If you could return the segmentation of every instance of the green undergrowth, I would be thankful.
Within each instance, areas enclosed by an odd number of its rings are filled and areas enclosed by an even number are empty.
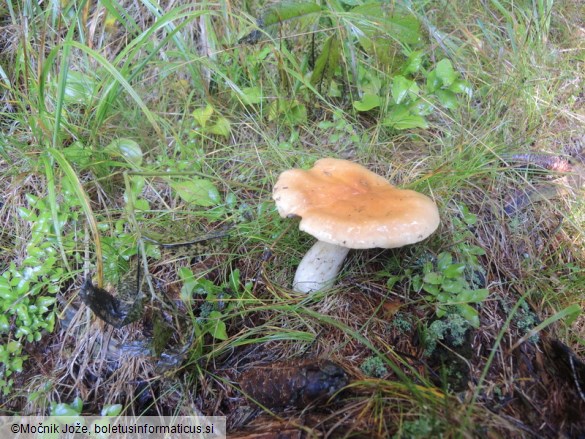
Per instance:
[[[514,335],[537,341],[533,328],[556,329],[577,351],[585,351],[584,334],[573,329],[583,292],[583,208],[563,199],[544,202],[531,215],[508,220],[502,210],[510,189],[540,184],[505,161],[507,156],[546,144],[546,153],[568,154],[558,146],[569,141],[567,124],[575,123],[584,52],[573,34],[576,6],[570,1],[341,1],[273,3],[177,2],[169,10],[149,0],[130,5],[122,1],[89,2],[73,0],[45,4],[9,1],[1,7],[0,68],[0,219],[0,245],[5,256],[0,256],[0,384],[8,409],[27,392],[27,381],[40,372],[26,362],[41,342],[57,339],[58,320],[86,274],[108,289],[117,284],[135,261],[154,270],[159,283],[176,286],[194,337],[184,358],[195,382],[232,353],[253,345],[270,347],[278,359],[327,342],[328,327],[347,336],[344,347],[357,345],[348,365],[371,379],[361,386],[371,400],[371,422],[378,432],[403,437],[513,429],[505,423],[499,426],[477,400],[482,383],[463,399],[473,407],[444,422],[445,404],[456,401],[447,386],[442,390],[370,330],[376,319],[359,315],[353,327],[334,306],[320,310],[336,291],[301,299],[289,291],[294,269],[312,242],[293,219],[280,219],[270,196],[279,173],[293,167],[310,167],[315,160],[330,155],[362,163],[398,185],[424,192],[437,200],[443,224],[429,240],[407,249],[367,254],[352,253],[339,282],[353,290],[370,281],[389,298],[400,297],[401,309],[387,325],[391,330],[420,340],[408,355],[428,356],[448,337],[456,348],[467,330],[482,335],[498,350],[502,339],[489,320],[495,303],[501,303]],[[209,253],[168,262],[168,253],[143,237],[155,236],[170,244],[222,229],[228,236],[211,243]],[[531,244],[552,231],[539,209],[561,218],[559,241],[521,250],[514,228]],[[504,290],[525,294],[521,307],[511,307]],[[484,379],[490,366],[487,354],[473,361]],[[387,401],[395,397],[409,400],[405,410]],[[392,427],[382,422],[388,413],[397,421]],[[157,285],[150,283],[150,294],[157,295]]]

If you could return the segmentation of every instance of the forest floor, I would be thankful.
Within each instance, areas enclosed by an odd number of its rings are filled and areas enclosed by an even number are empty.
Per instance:
[[[572,437],[585,436],[585,98],[585,3],[570,0],[544,1],[481,0],[380,2],[340,1],[280,3],[152,1],[148,0],[32,2],[26,1],[0,5],[0,412],[6,414],[109,413],[226,416],[230,437]],[[298,230],[298,219],[280,217],[272,199],[273,185],[284,170],[310,167],[321,157],[343,158],[361,164],[397,186],[420,191],[435,200],[442,220],[438,230],[423,242],[396,249],[351,250],[334,287],[307,295],[292,292],[293,273],[315,238]],[[103,303],[132,308],[143,295],[143,307],[129,317],[112,316]],[[311,400],[310,384],[325,389],[321,401]]]

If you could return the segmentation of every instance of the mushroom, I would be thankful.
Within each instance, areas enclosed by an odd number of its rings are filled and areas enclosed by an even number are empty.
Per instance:
[[[279,177],[273,191],[273,197],[281,217],[302,217],[298,228],[319,239],[301,260],[294,278],[293,289],[298,292],[308,293],[332,286],[350,249],[395,248],[418,242],[426,238],[436,230],[440,221],[437,207],[432,199],[415,191],[398,189],[382,177],[355,163],[342,159],[325,158],[317,161],[310,170],[293,169],[283,172]]]

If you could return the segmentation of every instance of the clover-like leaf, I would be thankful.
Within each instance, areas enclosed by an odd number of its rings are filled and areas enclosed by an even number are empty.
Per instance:
[[[193,111],[192,115],[196,123],[200,127],[205,128],[214,111],[213,107],[210,105],[208,105],[204,108],[199,108]]]

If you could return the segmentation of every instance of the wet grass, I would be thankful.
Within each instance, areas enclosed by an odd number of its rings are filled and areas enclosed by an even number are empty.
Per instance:
[[[493,2],[404,2],[421,25],[422,44],[429,68],[445,57],[473,88],[473,97],[459,99],[458,108],[449,110],[435,102],[427,127],[396,131],[384,126],[384,112],[356,113],[351,103],[368,86],[365,78],[355,82],[351,72],[373,72],[389,84],[404,62],[399,44],[394,47],[395,64],[381,64],[364,46],[344,47],[339,67],[332,74],[341,93],[324,92],[308,78],[325,36],[347,32],[351,14],[332,1],[319,31],[310,15],[267,30],[257,45],[238,42],[255,29],[261,5],[226,2],[187,4],[61,2],[61,7],[10,2],[0,8],[0,93],[3,97],[0,112],[0,269],[12,284],[0,283],[2,311],[9,317],[1,329],[3,347],[18,346],[3,358],[2,412],[47,413],[51,403],[68,403],[81,396],[87,413],[98,413],[105,404],[121,403],[128,412],[225,415],[233,432],[249,424],[268,428],[239,391],[238,377],[245,370],[277,360],[327,358],[343,366],[352,382],[325,411],[313,410],[304,427],[336,436],[401,437],[571,436],[583,431],[583,401],[577,384],[585,379],[566,365],[585,356],[585,326],[581,313],[585,290],[584,207],[582,189],[573,183],[561,196],[538,198],[510,216],[503,210],[513,197],[566,183],[557,172],[513,164],[510,154],[532,152],[567,157],[581,167],[585,140],[583,84],[584,40],[583,6],[571,1]],[[404,249],[351,251],[335,288],[306,297],[290,291],[294,270],[314,240],[298,230],[296,220],[279,218],[270,195],[280,171],[307,166],[327,155],[358,161],[397,185],[426,193],[437,201],[443,223],[427,241]],[[479,328],[468,328],[460,345],[456,318],[439,325],[434,307],[414,279],[444,251],[467,265],[466,279],[490,291],[487,299],[478,305]],[[113,292],[135,259],[150,273],[149,302],[143,321],[115,331],[92,315],[77,296],[85,274]],[[174,365],[161,368],[157,358],[129,349],[154,337],[157,302],[165,303],[164,317],[174,331],[168,346],[187,347]],[[230,236],[182,251],[160,249],[140,237],[166,229],[168,242],[226,229]],[[57,299],[45,312],[26,311],[42,320],[55,313],[55,326],[17,333],[34,324],[13,311],[21,302],[34,307],[40,296]],[[377,359],[377,376],[366,376],[363,365]],[[21,279],[28,286],[15,300],[9,293]],[[575,353],[555,348],[558,339]],[[484,250],[474,261],[471,248]],[[374,29],[381,24],[365,15]]]

